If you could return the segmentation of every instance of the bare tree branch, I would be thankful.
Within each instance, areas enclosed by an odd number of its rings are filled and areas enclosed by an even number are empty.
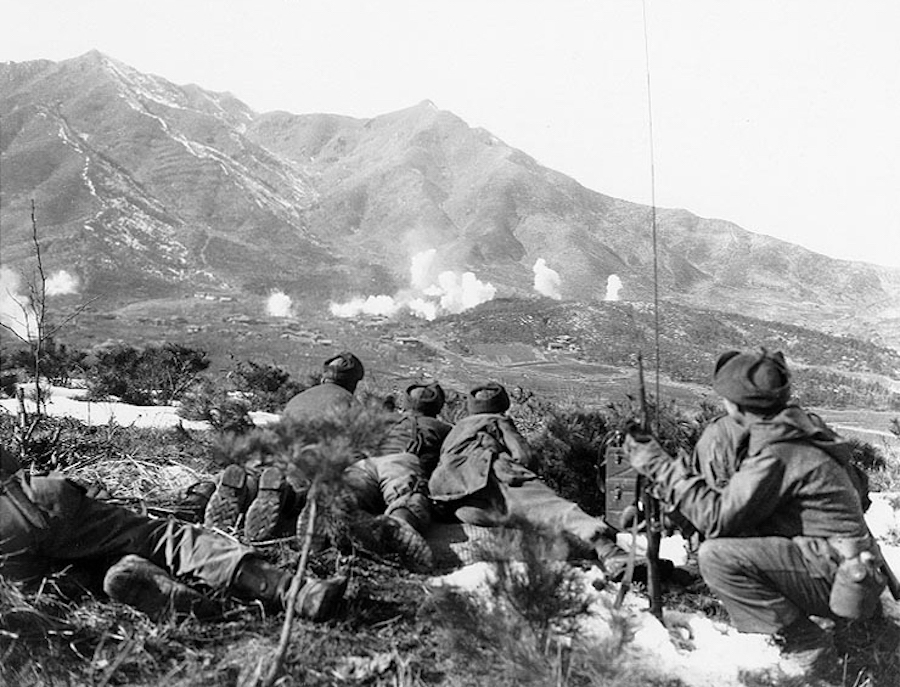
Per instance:
[[[78,315],[85,311],[88,307],[99,299],[99,297],[94,297],[87,301],[77,306],[72,313],[63,318],[61,322],[46,331],[46,339],[51,339],[62,329],[69,323],[75,319]]]
[[[30,348],[35,386],[34,398],[36,405],[35,419],[39,420],[46,412],[45,393],[41,386],[41,373],[46,367],[44,359],[54,336],[66,325],[86,309],[96,298],[81,304],[58,322],[51,325],[47,299],[47,275],[44,264],[36,214],[36,202],[31,199],[31,240],[36,266],[29,276],[20,270],[28,296],[14,294],[7,288],[11,301],[22,311],[24,323],[14,317],[10,317],[12,324],[0,323],[0,329],[8,331]],[[23,436],[23,441],[27,442],[31,433]],[[22,445],[22,451],[27,451],[27,445]]]

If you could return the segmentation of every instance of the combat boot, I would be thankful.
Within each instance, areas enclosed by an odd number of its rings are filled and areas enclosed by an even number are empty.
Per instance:
[[[217,488],[209,500],[204,516],[204,526],[211,528],[215,528],[225,531],[235,531],[242,514],[246,509],[250,501],[250,492],[247,473],[243,466],[237,465],[229,465],[219,478]]]
[[[284,610],[287,602],[287,598],[293,575],[251,555],[240,562],[230,590],[237,597],[246,600],[259,600],[270,610]],[[347,587],[347,578],[342,576],[322,580],[308,577],[304,582],[294,603],[295,612],[302,617],[314,621],[322,621],[334,616]]]
[[[138,555],[127,555],[111,567],[104,576],[103,587],[106,594],[113,600],[133,607],[143,612],[156,622],[172,617],[193,615],[201,619],[208,619],[222,616],[224,611],[222,604],[207,597],[188,586],[175,580],[165,570]]]
[[[288,487],[282,470],[273,466],[264,469],[259,479],[257,495],[247,510],[244,527],[245,536],[248,542],[253,543],[264,541],[272,538],[279,524],[285,503]]]
[[[423,573],[431,571],[434,566],[433,552],[425,539],[414,527],[415,518],[408,510],[400,508],[387,515],[378,515],[373,520],[373,527],[378,549],[377,553],[398,555],[402,564],[411,571]]]

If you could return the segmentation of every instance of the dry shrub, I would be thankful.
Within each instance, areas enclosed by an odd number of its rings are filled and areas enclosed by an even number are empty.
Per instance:
[[[502,551],[488,543],[480,557],[494,562],[495,576],[487,580],[488,592],[485,596],[439,587],[426,606],[441,640],[455,656],[457,664],[467,666],[464,675],[481,675],[481,681],[476,683],[462,681],[454,684],[489,684],[501,687],[520,685],[569,687],[581,686],[676,686],[682,683],[643,667],[639,658],[628,649],[634,628],[628,615],[608,608],[613,621],[609,634],[603,638],[589,637],[581,629],[583,621],[589,616],[592,599],[588,594],[579,571],[559,558],[565,543],[546,533],[519,523],[526,530],[520,539],[501,545]]]
[[[0,636],[7,640],[45,636],[49,632],[63,632],[68,625],[53,614],[59,609],[50,604],[50,598],[45,598],[43,603],[37,602],[23,591],[22,587],[0,575]]]
[[[210,473],[198,470],[177,462],[153,462],[131,458],[123,458],[110,460],[93,462],[71,470],[69,476],[82,483],[103,485],[115,498],[138,501],[156,504],[169,503],[176,499],[195,483],[214,478]]]
[[[900,449],[895,445],[890,445],[886,443],[883,450],[881,464],[866,470],[869,477],[869,486],[872,491],[881,492],[900,492]]]

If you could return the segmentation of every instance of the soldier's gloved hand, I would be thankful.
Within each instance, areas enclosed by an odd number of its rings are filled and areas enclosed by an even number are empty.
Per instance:
[[[629,432],[626,436],[623,448],[632,467],[639,473],[646,476],[652,476],[654,466],[666,455],[652,435],[642,430],[633,434]]]

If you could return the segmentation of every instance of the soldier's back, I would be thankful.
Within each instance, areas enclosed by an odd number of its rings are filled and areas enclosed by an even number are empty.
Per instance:
[[[353,393],[339,385],[326,382],[307,389],[294,396],[286,405],[282,413],[283,417],[298,420],[306,420],[324,417],[331,413],[344,411],[357,403]]]

